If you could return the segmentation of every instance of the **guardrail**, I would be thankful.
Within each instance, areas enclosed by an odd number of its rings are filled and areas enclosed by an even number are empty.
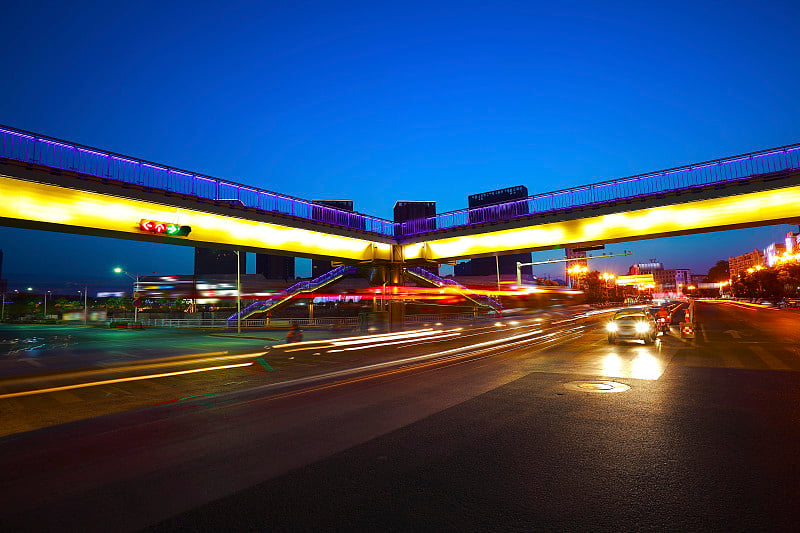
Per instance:
[[[438,230],[497,222],[530,215],[580,207],[584,207],[669,192],[687,190],[712,184],[728,183],[763,175],[777,174],[782,172],[800,170],[800,143],[787,146],[660,171],[601,182],[593,184],[530,196],[523,199],[481,207],[458,210],[440,214],[433,217],[403,222],[397,234],[404,236],[428,233]]]
[[[414,324],[430,322],[435,322],[462,321],[485,317],[487,315],[479,315],[477,316],[471,313],[459,313],[457,314],[434,314],[412,315],[406,315],[404,319],[404,323]]]
[[[289,196],[119,154],[0,125],[0,156],[10,159],[89,175],[162,191],[172,192],[212,201],[223,202],[229,205],[253,208],[270,213],[292,216],[312,221],[393,237],[396,224],[387,220],[355,212],[345,211]]]
[[[355,326],[359,324],[357,317],[334,317],[330,318],[318,318],[310,319],[306,318],[252,319],[241,319],[241,326],[246,329],[263,328],[280,328],[289,327],[294,324],[301,326],[328,326],[332,327]],[[140,321],[145,327],[179,328],[194,328],[231,329],[231,324],[225,319],[146,319]],[[232,327],[236,327],[235,320]]]

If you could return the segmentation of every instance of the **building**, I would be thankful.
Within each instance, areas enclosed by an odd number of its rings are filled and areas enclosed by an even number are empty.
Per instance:
[[[793,255],[800,252],[800,233],[796,233],[791,231],[785,235],[786,237],[783,242],[786,248],[786,252]]]
[[[256,254],[256,274],[262,274],[266,279],[277,280],[293,280],[295,277],[295,257],[280,256],[268,254]]]
[[[7,280],[4,279],[2,275],[3,253],[2,249],[0,249],[0,292],[5,293],[7,289]]]
[[[525,200],[528,196],[528,189],[521,185],[507,188],[479,193],[468,196],[468,205],[470,209],[487,207],[486,213],[481,210],[468,212],[469,223],[477,223],[496,219],[488,206],[520,200],[509,206],[504,206],[504,217],[508,216],[508,211],[513,212],[512,216],[521,216],[529,213],[528,204]],[[498,271],[502,275],[516,275],[516,263],[531,263],[531,252],[526,253],[506,254],[495,257],[485,257],[472,259],[464,263],[456,265],[455,275],[478,276],[496,275]],[[531,266],[522,267],[522,275],[530,278],[532,270]]]
[[[436,212],[436,202],[432,201],[396,201],[394,208],[394,223],[400,223],[413,222],[415,231],[428,231],[436,228],[436,222],[435,218]],[[425,266],[426,270],[438,275],[439,271],[438,265]]]
[[[748,268],[755,268],[756,266],[765,264],[762,252],[754,249],[752,252],[728,258],[729,268],[729,272],[731,279],[735,279],[736,277],[745,273]]]
[[[778,258],[786,252],[786,245],[783,243],[771,243],[762,251],[763,255],[764,261],[768,267],[772,267],[776,265],[778,261]]]
[[[314,204],[312,216],[313,220],[332,222],[330,217],[342,217],[347,216],[347,212],[354,212],[354,202],[351,200],[312,200],[312,204]],[[312,270],[311,277],[315,278],[331,270],[332,266],[330,261],[316,259],[312,261]],[[366,222],[362,219],[358,219],[362,225]],[[334,208],[336,211],[329,209],[325,209],[325,207]],[[317,206],[325,206],[323,207],[315,207]],[[291,271],[294,272],[294,267]]]
[[[786,252],[790,254],[795,254],[800,253],[800,233],[795,233],[790,231],[786,235],[784,243],[785,245]]]
[[[629,275],[653,274],[655,286],[655,292],[671,293],[680,293],[684,292],[685,288],[692,284],[692,276],[689,269],[665,269],[662,262],[651,261],[653,262],[633,265],[629,268]]]
[[[435,220],[426,221],[425,219],[435,217],[436,213],[436,201],[397,201],[394,206],[394,223],[402,223],[412,221],[419,221],[415,228],[418,231],[427,231],[435,229]]]
[[[655,272],[664,270],[663,263],[652,260],[648,263],[641,263],[633,265],[629,267],[629,275],[651,274]]]
[[[205,248],[195,248],[194,271],[195,275],[212,275],[237,274],[237,253],[232,250],[221,250]],[[242,252],[239,255],[240,274],[246,273],[246,253]]]

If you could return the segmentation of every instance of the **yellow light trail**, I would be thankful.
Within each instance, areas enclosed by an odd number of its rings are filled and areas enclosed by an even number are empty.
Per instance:
[[[251,366],[252,362],[188,370],[141,376],[136,376],[91,382],[40,389],[10,393],[0,395],[0,399],[10,398],[40,394],[97,386],[133,381],[150,379],[195,373],[249,366]]]

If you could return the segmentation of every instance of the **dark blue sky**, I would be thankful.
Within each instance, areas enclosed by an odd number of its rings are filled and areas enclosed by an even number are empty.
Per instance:
[[[437,200],[439,212],[465,207],[467,194],[520,184],[537,193],[800,141],[800,42],[796,37],[799,2],[669,2],[657,7],[649,3],[573,2],[558,6],[536,2],[418,3],[243,2],[30,3],[6,1],[0,21],[4,83],[0,84],[0,123],[307,198],[352,198],[358,210],[389,218],[395,200]],[[0,228],[0,246],[5,252],[4,274],[14,286],[41,282],[49,272],[60,281],[107,283],[109,268],[117,263],[137,272],[191,272],[192,249]],[[637,255],[604,265],[621,270],[633,261],[657,258],[671,267],[688,267],[703,272],[717,260],[780,240],[787,226],[614,246],[633,250]]]

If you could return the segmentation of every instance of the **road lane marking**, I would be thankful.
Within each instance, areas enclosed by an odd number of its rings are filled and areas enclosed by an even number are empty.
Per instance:
[[[771,370],[791,370],[791,367],[787,366],[785,363],[765,349],[763,346],[751,345],[747,347],[756,353],[756,354]]]

